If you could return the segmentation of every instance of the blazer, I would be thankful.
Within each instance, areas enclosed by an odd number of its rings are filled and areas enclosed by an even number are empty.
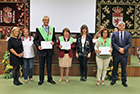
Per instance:
[[[91,35],[89,34],[86,35],[86,38],[84,46],[84,52],[82,52],[82,45],[81,38],[82,40],[82,35],[81,34],[77,37],[76,46],[76,50],[79,56],[87,57],[87,56],[91,51],[91,54],[94,49],[94,45],[93,44]]]
[[[57,47],[59,50],[58,57],[63,58],[65,53],[65,50],[61,50],[59,47],[60,43],[60,40],[58,38]],[[76,48],[75,47],[74,41],[71,45],[71,49],[69,49],[68,53],[69,51],[69,57],[73,58],[73,53],[72,48]],[[70,39],[70,35],[68,39],[69,41]]]
[[[45,55],[52,56],[54,53],[54,46],[56,43],[55,30],[55,28],[53,28],[53,35],[52,42],[54,42],[53,49],[46,49],[40,50],[39,51],[38,46],[41,46],[41,41],[45,41],[39,31],[37,27],[36,29],[36,33],[33,41],[34,41],[34,43],[37,49],[37,55],[44,57],[47,56]]]
[[[131,37],[130,33],[129,33],[125,31],[124,32],[124,38],[122,46],[121,45],[119,39],[119,32],[114,32],[112,36],[112,44],[113,50],[112,55],[115,56],[122,56],[126,58],[129,56],[128,49],[130,48],[131,44]],[[119,47],[125,48],[124,49],[124,54],[121,54],[119,51]]]

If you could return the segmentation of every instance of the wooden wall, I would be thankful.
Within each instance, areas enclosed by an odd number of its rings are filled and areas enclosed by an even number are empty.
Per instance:
[[[58,57],[58,50],[55,46],[54,53],[55,51],[52,61],[53,65],[52,66],[52,73],[53,75],[57,75],[61,74],[59,72]],[[73,49],[74,54],[73,63],[73,64],[71,68],[70,75],[73,76],[78,76],[80,75],[79,68],[79,64],[78,60],[75,56],[75,50]],[[88,76],[96,75],[94,74],[96,73],[92,71],[96,70],[93,68],[96,68],[95,55],[94,51],[92,54],[92,57],[89,59],[88,64]],[[132,76],[140,77],[140,67],[127,67],[127,74],[129,77]],[[0,40],[0,62],[2,61],[3,57],[4,54],[7,49],[7,41],[3,40]],[[39,64],[38,57],[37,55],[35,56],[34,69],[33,74],[36,75],[40,74],[39,73]],[[132,45],[135,45],[135,50],[138,46],[139,48],[140,40],[140,39],[132,39]],[[3,66],[1,63],[0,68],[0,74],[4,73],[3,72]],[[129,52],[130,54],[134,52],[133,51],[132,49],[134,48],[130,49],[129,48]],[[46,71],[45,69],[45,74],[47,74]],[[35,48],[35,52],[36,54],[36,50]],[[136,50],[134,53],[136,54]]]
[[[137,55],[137,48],[140,47],[140,38],[133,38],[132,41],[132,51],[131,51],[133,55]]]

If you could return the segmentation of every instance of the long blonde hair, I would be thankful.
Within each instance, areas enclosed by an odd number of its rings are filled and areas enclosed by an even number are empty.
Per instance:
[[[10,37],[16,38],[15,37],[15,35],[13,34],[16,29],[18,29],[19,34],[17,38],[19,39],[20,37],[20,28],[18,27],[14,27],[11,32]]]

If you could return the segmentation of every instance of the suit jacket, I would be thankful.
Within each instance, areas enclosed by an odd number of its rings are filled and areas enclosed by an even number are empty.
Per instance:
[[[40,50],[39,51],[38,46],[41,46],[41,41],[45,41],[39,31],[37,27],[36,29],[36,33],[34,39],[34,43],[37,49],[37,55],[45,57],[46,55],[51,56],[54,54],[54,46],[53,44],[53,49],[46,49]],[[54,43],[55,45],[56,43],[55,30],[55,28],[53,28],[53,36],[52,40]]]
[[[60,40],[58,38],[57,47],[59,50],[58,57],[63,58],[65,53],[65,50],[61,50],[59,47],[60,43]],[[72,49],[69,49],[69,57],[73,58],[73,53]],[[74,41],[71,45],[71,48],[75,48],[75,46]],[[70,36],[69,39],[67,40],[70,40]]]
[[[124,37],[122,47],[119,40],[119,32],[114,32],[112,36],[112,44],[113,50],[112,55],[115,56],[122,56],[126,58],[129,56],[128,49],[130,48],[131,44],[131,37],[130,33],[129,33],[125,31],[124,32]],[[119,51],[119,47],[125,48],[124,49],[124,54],[121,54]]]
[[[79,56],[87,57],[87,56],[91,51],[91,54],[94,49],[94,45],[93,44],[91,35],[89,34],[86,35],[86,40],[84,46],[84,52],[82,52],[82,42],[81,41],[82,35],[81,34],[77,37],[76,46],[76,50]]]

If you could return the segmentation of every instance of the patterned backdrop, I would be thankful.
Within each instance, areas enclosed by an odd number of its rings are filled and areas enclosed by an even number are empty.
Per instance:
[[[110,31],[111,32],[112,32],[114,28],[118,26],[118,22],[120,21],[124,21],[126,24],[126,31],[131,33],[133,37],[140,37],[140,0],[97,0],[97,6],[96,4],[97,9],[96,14],[96,32],[98,31],[100,26],[102,25],[109,29]]]
[[[126,24],[126,31],[131,33],[133,36],[134,37],[140,37],[140,0],[97,0],[97,4],[96,19],[96,32],[98,31],[100,26],[103,25],[106,27],[112,32],[114,27],[116,27],[119,21],[123,20]],[[0,38],[2,34],[4,36],[10,34],[11,29],[15,26],[19,26],[21,30],[25,27],[29,28],[29,12],[30,6],[29,8],[30,2],[30,0],[0,0]]]
[[[29,6],[30,0],[0,0],[0,37],[2,37],[9,36],[11,29],[15,26],[16,26],[20,27],[21,31],[23,28],[29,28]]]

